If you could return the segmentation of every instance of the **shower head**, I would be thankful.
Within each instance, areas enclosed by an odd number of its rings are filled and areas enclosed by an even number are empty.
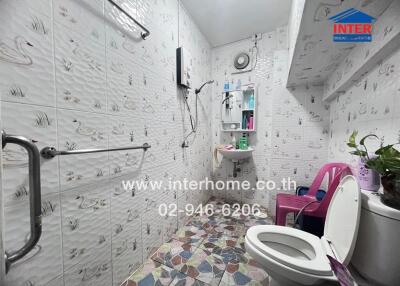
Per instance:
[[[195,89],[195,94],[198,95],[201,91],[202,89],[205,85],[214,83],[214,80],[211,80],[206,82],[202,85],[201,86],[201,87],[197,89]]]

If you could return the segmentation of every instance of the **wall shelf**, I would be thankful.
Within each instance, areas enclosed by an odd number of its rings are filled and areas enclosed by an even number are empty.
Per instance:
[[[254,130],[246,129],[223,129],[222,132],[240,132],[244,133],[248,132],[249,133],[256,132],[256,130],[252,129]]]
[[[221,130],[224,132],[256,132],[256,92],[254,83],[253,84],[245,85],[240,89],[237,89],[223,92],[221,100]],[[246,127],[250,126],[250,128]]]

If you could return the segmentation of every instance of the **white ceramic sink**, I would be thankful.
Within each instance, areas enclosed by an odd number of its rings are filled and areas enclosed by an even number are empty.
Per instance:
[[[234,161],[242,160],[248,158],[252,156],[252,152],[255,150],[249,146],[247,150],[234,149],[230,150],[222,149],[219,150],[220,154],[222,154],[224,158]]]

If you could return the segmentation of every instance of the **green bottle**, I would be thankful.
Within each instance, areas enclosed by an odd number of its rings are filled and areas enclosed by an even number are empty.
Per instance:
[[[248,148],[248,139],[245,133],[244,132],[241,138],[240,136],[239,142],[239,146],[240,150],[247,150]]]

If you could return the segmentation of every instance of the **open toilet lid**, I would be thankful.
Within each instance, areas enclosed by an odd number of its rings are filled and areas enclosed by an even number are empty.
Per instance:
[[[361,208],[361,192],[357,180],[352,176],[345,176],[342,180],[334,194],[329,205],[326,218],[323,239],[325,239],[334,251],[337,260],[346,265],[351,259],[357,238]]]

